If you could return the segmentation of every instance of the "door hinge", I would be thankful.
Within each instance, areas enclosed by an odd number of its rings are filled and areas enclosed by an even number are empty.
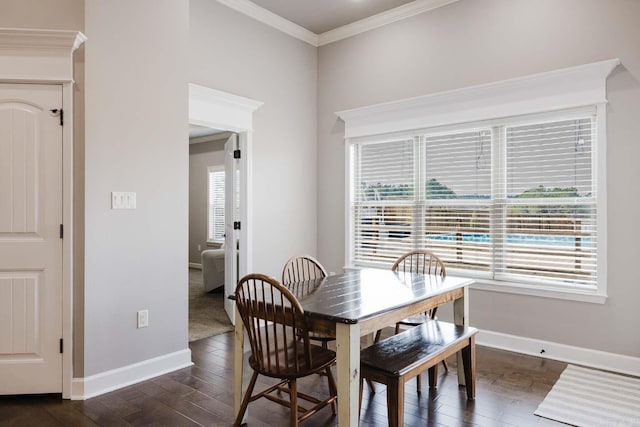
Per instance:
[[[55,115],[56,114],[58,114],[59,118],[59,122],[60,126],[63,126],[64,124],[64,112],[62,108],[58,109],[53,109],[49,110]]]
[[[241,150],[239,149],[237,149],[233,151],[233,158],[236,159],[241,159]]]
[[[61,337],[59,340],[59,351],[62,355],[63,351],[63,340]]]
[[[235,221],[233,224],[233,229],[235,230],[239,230],[241,229],[241,225],[240,221]]]
[[[63,224],[60,224],[59,231],[59,235],[60,239],[63,239],[64,235],[64,229]]]

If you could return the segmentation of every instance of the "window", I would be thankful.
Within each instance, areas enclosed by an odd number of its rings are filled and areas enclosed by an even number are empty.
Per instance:
[[[607,289],[606,146],[607,77],[621,63],[617,58],[603,61],[475,86],[336,112],[345,125],[347,167],[346,184],[346,267],[373,266],[388,268],[398,255],[413,248],[430,248],[443,257],[450,273],[477,278],[475,288],[600,303],[605,302]]]
[[[219,243],[224,242],[225,238],[225,174],[223,166],[208,167],[208,229],[207,238],[209,242],[214,242]]]
[[[351,229],[350,257],[352,265],[388,268],[399,255],[414,248],[428,248],[441,257],[450,271],[491,281],[587,290],[597,290],[598,240],[595,164],[596,156],[596,107],[568,111],[531,115],[422,130],[397,135],[359,138],[351,143],[350,225]]]

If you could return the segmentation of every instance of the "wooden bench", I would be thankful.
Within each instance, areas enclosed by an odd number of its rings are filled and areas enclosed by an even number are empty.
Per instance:
[[[429,369],[429,388],[435,388],[438,363],[461,350],[462,355],[467,395],[468,399],[475,399],[475,335],[478,331],[474,328],[432,320],[379,342],[361,351],[361,367],[360,400],[361,404],[364,379],[376,381],[387,385],[387,398],[389,426],[404,426],[404,386],[407,381]]]

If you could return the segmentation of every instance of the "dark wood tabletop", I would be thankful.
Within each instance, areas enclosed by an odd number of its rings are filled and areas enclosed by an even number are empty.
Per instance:
[[[386,312],[392,311],[469,285],[474,280],[451,276],[443,279],[439,276],[410,273],[400,273],[379,269],[364,269],[326,277],[326,278],[291,284],[289,287],[299,300],[308,317],[350,324],[360,322]]]

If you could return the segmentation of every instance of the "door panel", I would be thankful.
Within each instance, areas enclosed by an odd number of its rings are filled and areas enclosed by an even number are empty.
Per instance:
[[[0,394],[49,393],[62,391],[62,356],[59,351],[59,341],[62,336],[62,243],[59,234],[59,228],[62,221],[62,129],[57,116],[49,110],[62,107],[62,86],[55,85],[0,84]]]

